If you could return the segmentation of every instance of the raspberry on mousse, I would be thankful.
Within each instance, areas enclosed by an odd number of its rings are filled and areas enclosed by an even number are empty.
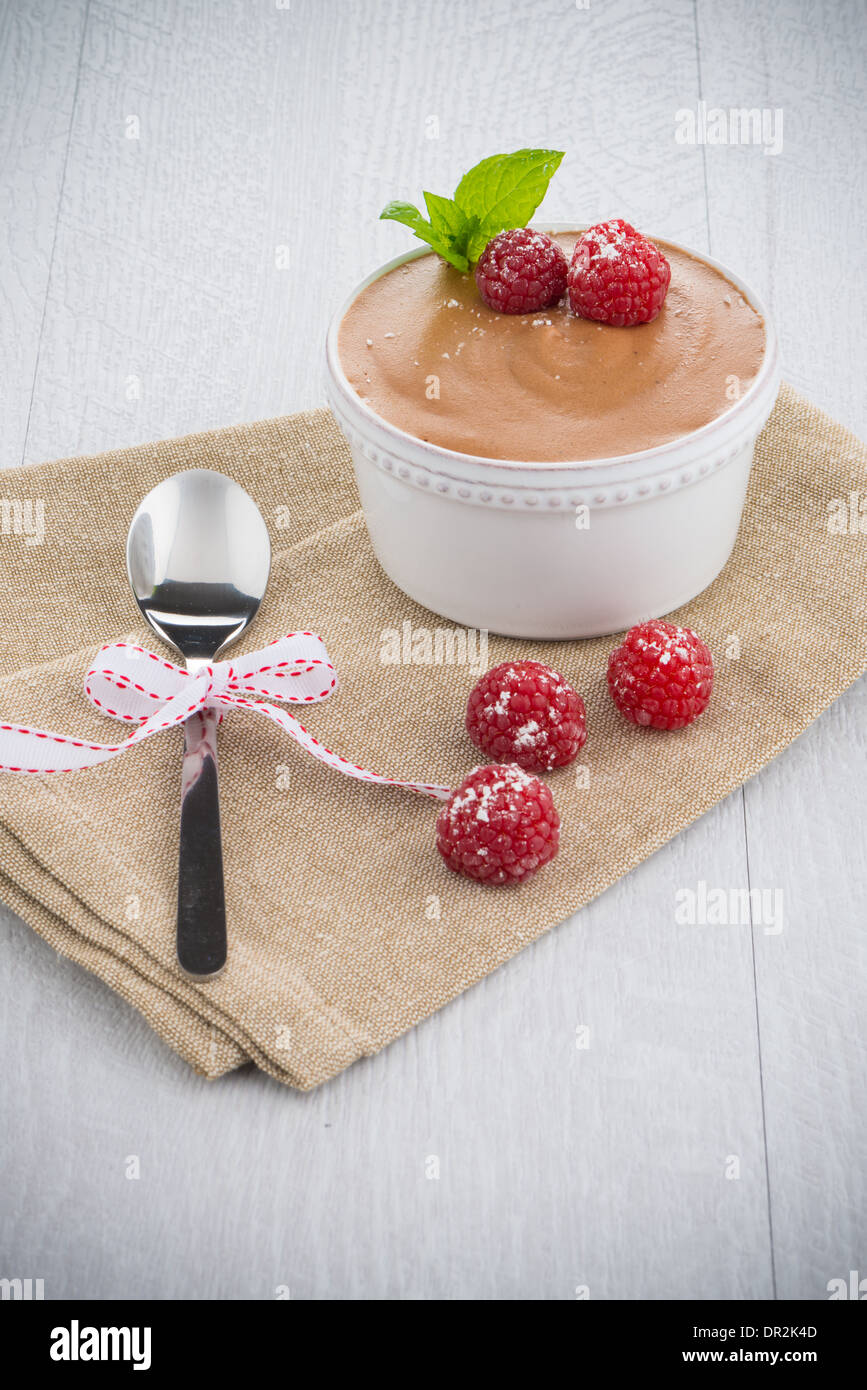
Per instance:
[[[481,297],[490,308],[506,314],[524,314],[538,311],[557,303],[565,294],[567,282],[567,261],[562,248],[547,234],[526,228],[502,231],[488,242],[476,266],[475,278]]]
[[[452,871],[476,880],[495,885],[515,884],[526,880],[555,856],[558,850],[560,821],[548,785],[514,765],[492,765],[476,767],[451,796],[437,819],[437,846],[446,864]]]
[[[616,218],[590,227],[576,242],[568,272],[569,301],[573,312],[578,316],[616,326],[631,326],[650,322],[657,317],[664,302],[671,277],[671,265],[657,246],[623,219]]]
[[[707,706],[712,690],[714,670],[711,654],[705,642],[692,630],[659,620],[654,620],[633,627],[609,658],[607,677],[609,689],[616,706],[627,719],[636,724],[666,730],[679,729],[691,723]]]
[[[586,740],[585,708],[583,701],[558,672],[540,662],[529,660],[502,663],[486,673],[469,694],[465,725],[473,742],[485,754],[498,761],[508,760],[529,771],[545,771],[570,764]]]

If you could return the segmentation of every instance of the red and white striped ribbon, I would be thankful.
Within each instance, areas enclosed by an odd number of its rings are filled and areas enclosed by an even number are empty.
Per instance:
[[[121,641],[102,647],[85,678],[84,692],[95,707],[111,717],[137,726],[127,739],[115,744],[100,744],[35,728],[0,722],[0,771],[33,774],[80,770],[105,762],[159,732],[182,723],[204,709],[247,710],[272,720],[313,756],[338,771],[362,781],[406,788],[444,800],[452,794],[447,787],[386,777],[358,765],[324,747],[295,717],[267,701],[276,700],[291,704],[324,702],[337,687],[336,673],[321,639],[311,632],[295,632],[277,639],[265,648],[239,657],[233,662],[216,662],[193,674],[143,647]]]

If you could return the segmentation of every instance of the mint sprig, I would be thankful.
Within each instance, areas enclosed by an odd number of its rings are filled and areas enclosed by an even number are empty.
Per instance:
[[[380,214],[381,219],[398,221],[408,227],[448,262],[464,273],[478,259],[488,241],[499,232],[526,225],[543,199],[551,178],[564,157],[561,151],[523,149],[509,154],[498,154],[481,161],[463,176],[452,199],[424,191],[424,198],[429,220],[411,203],[400,201],[389,202]]]

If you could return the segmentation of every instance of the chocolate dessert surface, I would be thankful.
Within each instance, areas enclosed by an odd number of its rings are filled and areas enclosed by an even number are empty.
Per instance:
[[[658,242],[671,264],[671,281],[663,307],[654,321],[625,328],[597,323],[572,313],[567,300],[534,314],[508,315],[486,307],[471,273],[461,273],[432,252],[409,261],[378,278],[357,297],[342,320],[339,337],[340,361],[351,385],[376,413],[415,437],[464,454],[530,462],[591,460],[631,453],[667,443],[712,421],[741,397],[759,372],[766,345],[762,318],[726,277],[702,260],[666,242]],[[569,258],[578,233],[556,236]]]

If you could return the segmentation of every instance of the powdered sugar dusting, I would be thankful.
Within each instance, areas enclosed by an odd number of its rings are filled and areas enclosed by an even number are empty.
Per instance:
[[[514,746],[519,749],[537,749],[548,741],[546,732],[541,729],[537,721],[530,720],[516,731],[514,738]]]
[[[515,764],[502,766],[495,780],[472,785],[458,791],[452,798],[446,809],[446,814],[453,827],[466,811],[476,822],[489,823],[493,803],[499,803],[517,809],[522,801],[526,792],[534,785],[535,779]],[[477,773],[489,769],[478,766],[469,775],[470,779]]]

